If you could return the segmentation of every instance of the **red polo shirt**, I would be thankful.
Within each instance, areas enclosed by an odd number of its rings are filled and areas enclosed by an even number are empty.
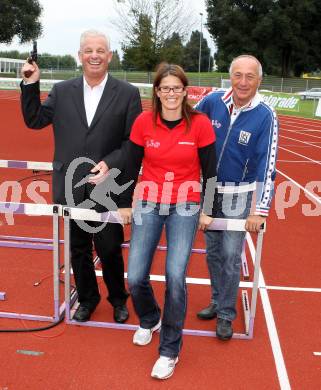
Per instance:
[[[184,120],[172,129],[169,129],[158,116],[155,129],[152,120],[152,112],[143,112],[137,118],[133,125],[130,137],[130,140],[137,145],[144,147],[143,170],[142,179],[138,185],[139,189],[137,195],[139,199],[148,200],[152,202],[168,203],[172,204],[189,201],[200,202],[200,194],[201,190],[200,181],[200,163],[198,153],[198,149],[212,144],[215,140],[215,135],[210,120],[203,114],[192,115],[192,122],[190,130],[186,132],[186,121]]]

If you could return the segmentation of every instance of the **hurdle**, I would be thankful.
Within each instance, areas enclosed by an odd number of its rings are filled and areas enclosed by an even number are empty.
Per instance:
[[[62,213],[62,209],[60,205],[33,204],[29,203],[0,202],[0,213],[6,213],[10,212],[14,215],[27,215],[31,217],[34,216],[52,216],[52,229],[53,233],[52,244],[53,276],[53,291],[54,295],[53,304],[53,309],[54,313],[53,316],[48,316],[11,312],[0,312],[0,318],[6,318],[54,322],[59,321],[64,310],[62,304],[60,307],[59,280],[59,266],[60,262],[59,245],[59,217]],[[7,246],[5,242],[0,246],[12,247],[10,241]],[[32,248],[37,250],[37,243]]]
[[[17,214],[38,215],[53,215],[53,239],[43,238],[8,236],[0,235],[0,247],[29,248],[36,249],[53,250],[54,286],[54,317],[16,313],[0,312],[0,317],[27,319],[42,321],[57,321],[65,313],[67,323],[79,325],[133,330],[137,329],[138,325],[122,324],[103,322],[89,321],[82,323],[77,322],[72,319],[71,310],[77,298],[76,290],[71,291],[70,280],[70,242],[69,237],[70,231],[70,219],[75,219],[102,222],[121,223],[117,212],[108,212],[100,214],[92,210],[76,208],[70,208],[59,205],[45,205],[2,202],[0,206],[0,213],[9,211]],[[254,258],[254,273],[253,282],[240,282],[240,287],[252,288],[251,303],[248,296],[247,290],[241,290],[241,296],[244,315],[244,333],[234,333],[233,338],[248,339],[253,338],[254,323],[259,280],[259,275],[263,241],[263,234],[266,230],[264,225],[258,234],[257,247]],[[42,162],[11,160],[0,160],[0,168],[31,169],[35,171],[52,171],[52,163]],[[217,230],[228,230],[245,231],[245,220],[225,219],[215,219],[210,229]],[[65,301],[59,307],[59,246],[64,243],[65,256]],[[215,332],[190,329],[184,329],[183,333],[188,335],[209,336],[216,336]],[[244,279],[249,279],[249,274],[245,250],[246,239],[243,244],[242,261],[242,270]],[[59,240],[59,217],[64,217],[65,240]],[[206,249],[193,248],[192,253],[206,254]],[[166,251],[168,247],[158,245],[157,250]],[[6,292],[0,292],[0,300],[5,300]],[[194,283],[193,278],[186,277],[187,283]],[[159,276],[153,280],[163,281],[165,277]],[[130,243],[126,242],[121,247],[126,248],[130,247]],[[203,284],[210,285],[209,281],[204,279]]]
[[[59,242],[59,219],[62,213],[62,207],[59,205],[54,205],[27,203],[0,202],[0,213],[4,214],[9,213],[13,215],[44,216],[52,216],[52,239],[40,239],[29,237],[10,236],[0,235],[0,247],[28,249],[44,250],[48,250],[52,251],[53,283],[53,315],[48,316],[33,314],[0,311],[0,318],[4,318],[19,319],[35,321],[56,322],[60,320],[64,314],[64,301],[60,306],[59,278],[60,266]],[[52,171],[52,163],[46,162],[25,161],[15,160],[0,160],[0,168],[24,169],[38,171],[40,170],[47,171]],[[1,300],[10,299],[5,292],[1,292]]]
[[[136,330],[139,325],[129,324],[122,324],[111,322],[96,321],[90,320],[86,322],[78,322],[72,319],[71,311],[72,309],[70,279],[71,268],[70,247],[70,220],[92,221],[104,223],[121,223],[120,215],[116,212],[112,212],[98,213],[93,210],[83,209],[79,208],[63,207],[62,215],[64,219],[64,248],[65,270],[65,319],[68,324],[83,326],[100,327],[105,328],[131,330]],[[244,314],[244,333],[234,333],[232,338],[243,339],[252,339],[254,332],[254,321],[255,319],[259,277],[263,242],[263,237],[265,230],[265,225],[263,225],[258,233],[254,263],[254,274],[252,283],[246,283],[246,287],[252,287],[251,301],[246,290],[241,291]],[[210,226],[208,230],[220,230],[245,231],[245,224],[246,220],[236,219],[222,219],[216,218]],[[193,329],[184,329],[183,334],[187,335],[211,337],[216,337],[216,332]]]

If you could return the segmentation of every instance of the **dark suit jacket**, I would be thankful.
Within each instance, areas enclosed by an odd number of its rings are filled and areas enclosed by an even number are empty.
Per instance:
[[[105,88],[94,117],[90,126],[88,126],[84,104],[83,85],[83,77],[60,82],[54,85],[45,102],[41,105],[39,86],[39,82],[27,85],[21,84],[22,93],[21,98],[22,110],[25,122],[28,127],[35,129],[40,129],[50,124],[53,125],[55,147],[53,161],[53,202],[60,204],[67,204],[65,196],[65,175],[69,165],[75,158],[84,157],[92,159],[96,164],[103,159],[109,168],[117,168],[122,170],[124,166],[124,157],[120,149],[128,140],[132,124],[138,114],[142,111],[139,90],[135,87],[126,82],[115,79],[109,74]],[[74,184],[78,182],[88,174],[93,165],[84,163],[79,166],[74,175],[73,184],[73,194],[76,205],[84,200],[87,192],[91,185],[84,185],[74,189]],[[114,197],[119,207],[130,207],[130,204],[123,204],[120,198]]]

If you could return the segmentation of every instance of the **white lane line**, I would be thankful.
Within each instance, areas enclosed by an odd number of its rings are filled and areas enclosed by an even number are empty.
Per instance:
[[[301,160],[282,160],[278,159],[277,161],[278,163],[282,162],[287,163],[303,163],[308,164],[313,163],[314,165],[315,161],[311,161]],[[316,160],[316,162],[317,162],[321,163],[321,160]]]
[[[316,164],[321,165],[321,162],[318,161],[310,158],[306,156],[296,152],[292,151],[289,149],[285,148],[281,146],[279,146],[279,149],[281,149],[298,156],[304,158],[309,161],[314,162]]]
[[[279,286],[275,286],[263,285],[259,284],[258,289],[273,290],[287,291],[296,292],[306,292],[321,293],[321,288],[315,288],[295,287]],[[204,278],[198,278],[186,277],[186,284],[205,285],[210,285],[210,279]],[[165,275],[151,274],[150,276],[150,280],[153,281],[165,282]],[[253,288],[253,282],[249,281],[240,281],[239,286],[241,288]],[[102,270],[96,270],[96,276],[102,277]],[[127,278],[127,272],[124,272],[124,277]],[[71,276],[73,273],[72,268],[70,272]],[[64,274],[64,270],[60,273]]]
[[[312,353],[316,356],[321,356],[321,352],[314,352]]]
[[[280,116],[280,120],[281,122],[285,121],[289,122],[294,125],[303,124],[307,126],[307,125],[316,126],[320,127],[321,123],[321,121],[318,119],[307,119],[300,117],[282,116]]]
[[[300,145],[293,143],[292,144],[288,143],[282,143],[282,146],[285,147],[295,147],[297,149],[309,149],[310,147],[310,145]],[[317,142],[313,142],[313,144],[317,144]]]
[[[321,137],[319,136],[314,135],[312,134],[308,134],[303,131],[294,130],[286,129],[281,129],[284,131],[290,132],[295,134],[299,134],[310,137],[314,138],[321,139]],[[321,131],[320,132],[321,134]]]
[[[302,144],[312,146],[316,148],[320,148],[321,150],[321,146],[315,145],[315,143],[311,143],[306,141],[302,141],[291,137],[288,137],[281,135],[278,137],[283,138],[297,142],[302,143]]]
[[[290,130],[294,130],[294,131],[298,130],[304,132],[314,132],[321,133],[321,129],[319,128],[310,128],[304,127],[306,128],[302,129],[302,125],[295,125],[288,122],[282,122],[282,120],[280,124],[281,130],[286,130],[285,127],[289,129]]]
[[[202,278],[198,278],[186,277],[186,283],[188,284],[201,285],[210,285],[210,279]],[[165,280],[166,280],[164,275],[152,274],[150,276],[150,280],[153,281],[165,282]],[[240,285],[239,283],[240,288],[252,288],[253,286],[253,282],[240,281]],[[101,277],[102,277],[102,271],[100,270],[96,270],[96,276]],[[127,278],[127,272],[124,272],[124,277]],[[73,272],[71,269],[71,274],[73,274]],[[64,272],[65,271],[61,272],[64,273]]]
[[[273,314],[272,309],[267,290],[265,289],[259,289],[261,298],[269,336],[271,345],[276,367],[278,377],[281,390],[291,390],[290,384],[281,347]],[[255,256],[255,248],[251,237],[247,232],[247,239],[252,259],[254,262]],[[265,282],[262,271],[260,269],[259,282],[260,286],[265,286]]]
[[[321,204],[321,197],[314,196],[316,195],[312,193],[302,186],[297,182],[279,170],[277,168],[277,172],[290,181],[300,188],[302,190],[318,203]]]
[[[275,350],[273,344],[272,345],[274,356],[276,356],[277,370],[280,383],[281,389],[290,389],[290,385],[281,349],[278,338],[272,311],[268,296],[267,289],[294,291],[317,292],[321,292],[321,289],[299,288],[295,288],[272,286],[264,286],[265,283],[262,275],[262,279],[260,283],[261,287],[260,292],[266,319],[268,318],[271,322],[272,327],[271,332],[276,341]],[[308,191],[298,183],[288,176],[281,171],[277,170],[280,174],[286,178],[291,181],[306,193],[313,198],[321,205],[321,198],[317,198],[312,193]],[[281,148],[306,159],[311,162],[316,163],[321,165],[320,162],[311,159],[306,156],[296,153],[281,147]],[[253,250],[255,251],[254,245],[252,241],[252,250],[251,254],[253,259]],[[314,352],[314,355],[321,356],[321,352]],[[270,330],[268,325],[269,333],[270,335]],[[265,311],[265,304],[267,309]],[[271,335],[270,338],[271,341]]]
[[[306,292],[321,293],[321,288],[314,288],[296,287],[277,286],[270,286],[266,285],[268,286],[259,286],[259,288],[263,288],[269,290],[290,291],[293,292]]]

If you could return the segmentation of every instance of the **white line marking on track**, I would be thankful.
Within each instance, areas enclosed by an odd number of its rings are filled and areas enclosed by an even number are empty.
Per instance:
[[[297,160],[279,160],[278,158],[277,162],[280,163],[280,162],[291,163],[304,163],[306,164],[315,163],[315,161]],[[316,162],[320,163],[321,165],[321,160],[316,160]]]
[[[281,146],[279,146],[279,149],[281,149],[298,156],[306,159],[310,161],[315,163],[316,164],[321,165],[321,162],[318,161],[310,158],[306,156],[296,152],[290,150]]]
[[[314,288],[296,287],[278,286],[260,285],[259,283],[258,289],[273,290],[287,291],[296,292],[306,292],[321,293],[321,288]],[[198,278],[186,277],[186,284],[205,285],[210,285],[210,279],[202,278]],[[161,275],[151,274],[150,276],[150,280],[153,281],[165,282],[165,276]],[[239,286],[241,288],[253,288],[253,282],[240,281]],[[96,270],[96,276],[102,277],[102,270]],[[124,272],[124,276],[127,280],[127,272]],[[72,268],[70,272],[71,276],[73,273]],[[60,273],[64,274],[64,270]]]
[[[315,143],[311,143],[306,141],[302,141],[291,137],[288,137],[280,135],[281,138],[289,139],[290,140],[301,143],[305,145],[314,146],[312,147],[320,148],[321,150],[321,146],[315,145]]]
[[[306,125],[304,129],[302,129],[302,124],[300,125],[295,125],[291,123],[287,122],[281,122],[281,123],[280,127],[282,131],[287,130],[297,131],[298,130],[304,132],[314,132],[321,133],[321,129],[315,128],[307,128]],[[284,128],[286,127],[287,129]]]
[[[307,190],[297,182],[279,170],[277,168],[277,172],[292,182],[305,192],[307,194],[318,203],[321,204],[321,197],[318,197],[314,194]]]
[[[188,284],[201,285],[210,285],[210,279],[204,278],[198,278],[186,277],[186,283]],[[163,275],[151,274],[150,276],[150,280],[153,281],[165,282],[165,276]],[[252,282],[240,281],[240,285],[239,283],[240,288],[250,288],[254,287]],[[96,276],[102,277],[102,271],[100,270],[96,270]],[[127,273],[125,272],[123,277],[127,278]],[[71,269],[71,274],[73,273]]]
[[[310,148],[310,145],[300,145],[292,143],[293,144],[287,143],[282,143],[282,146],[285,147],[295,147],[296,149],[300,148],[301,149],[306,149]],[[312,143],[315,144],[316,144],[316,142]]]
[[[314,138],[321,139],[321,137],[319,136],[318,136],[311,134],[307,134],[307,133],[303,131],[305,130],[300,131],[287,129],[281,129],[284,131],[290,132],[295,134],[299,134],[310,137]],[[321,131],[319,131],[320,132],[321,134]]]
[[[259,286],[259,288],[263,288],[269,290],[289,291],[294,292],[306,292],[321,293],[321,288],[314,288],[296,287],[277,286]]]
[[[320,128],[321,124],[321,121],[318,119],[304,118],[297,116],[287,116],[281,115],[280,118],[281,122],[285,121],[289,122],[293,124],[303,124],[303,123],[307,125],[319,126]]]
[[[312,353],[316,356],[321,356],[321,352],[314,352]]]
[[[284,359],[282,352],[281,347],[273,314],[272,309],[267,290],[265,289],[259,289],[261,298],[269,336],[276,367],[278,377],[281,390],[290,390],[291,388]],[[247,238],[252,260],[255,259],[255,248],[251,236],[247,232]],[[265,287],[265,282],[262,271],[260,270],[259,280],[260,285]]]

